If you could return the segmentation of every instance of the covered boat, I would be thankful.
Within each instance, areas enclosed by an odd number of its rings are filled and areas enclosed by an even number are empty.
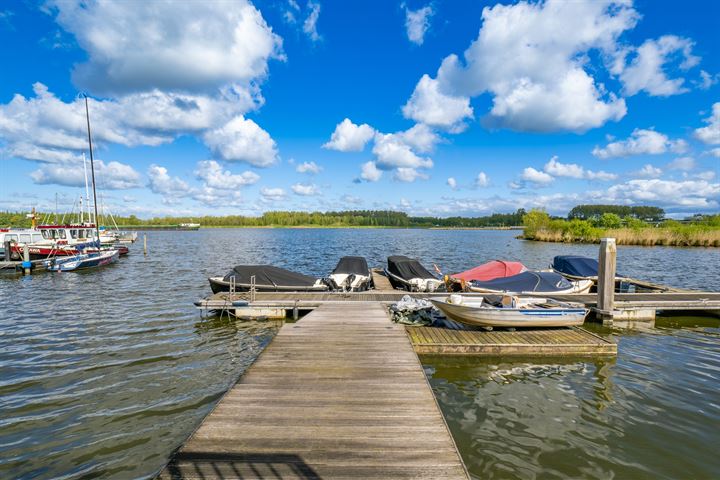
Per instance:
[[[337,265],[328,278],[328,281],[334,290],[347,291],[364,291],[372,288],[373,284],[372,276],[365,258],[358,256],[344,256],[339,261]]]
[[[575,279],[588,279],[586,278],[596,279],[598,275],[599,265],[596,259],[588,257],[573,255],[561,255],[554,257],[551,267],[554,271],[567,277]]]
[[[445,278],[449,290],[456,291],[460,291],[465,289],[465,283],[473,280],[482,281],[492,280],[496,278],[509,277],[527,271],[527,269],[522,263],[518,262],[498,260],[493,260],[474,268],[461,272],[448,275]]]
[[[387,260],[388,265],[385,272],[392,286],[396,289],[400,289],[415,292],[431,292],[436,291],[444,285],[443,281],[439,280],[415,259],[404,256],[390,256]]]
[[[555,272],[531,271],[527,271],[513,276],[493,279],[488,281],[480,281],[474,280],[467,282],[466,287],[468,291],[484,293],[504,293],[508,292],[515,293],[567,294],[572,293],[587,293],[592,286],[594,282],[588,279],[572,281]]]
[[[270,265],[238,265],[223,277],[211,277],[209,280],[213,293],[230,291],[230,287],[233,283],[236,291],[249,291],[253,286],[256,291],[275,292],[328,291],[328,287],[322,280],[306,275]]]
[[[447,297],[430,299],[430,301],[450,319],[469,325],[487,327],[556,327],[582,325],[588,312],[585,308],[544,298],[489,295],[481,297],[469,297],[455,294]]]

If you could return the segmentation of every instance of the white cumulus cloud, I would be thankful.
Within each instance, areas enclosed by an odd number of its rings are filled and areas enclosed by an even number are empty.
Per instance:
[[[639,171],[635,172],[636,176],[644,178],[658,178],[663,174],[662,169],[655,167],[650,164],[645,164]]]
[[[309,1],[307,6],[309,13],[303,24],[303,30],[313,42],[317,42],[322,38],[319,34],[317,30],[317,23],[319,18],[321,7],[320,3],[311,1]]]
[[[207,187],[224,190],[231,190],[238,189],[244,186],[255,184],[260,179],[259,175],[251,171],[246,171],[241,174],[234,174],[227,170],[223,170],[220,164],[213,160],[205,160],[198,163],[195,173],[198,179],[202,180]]]
[[[666,168],[673,170],[679,170],[688,171],[694,169],[697,165],[695,159],[691,157],[686,156],[677,158],[668,164]]]
[[[296,166],[296,171],[300,173],[314,174],[318,174],[323,169],[313,161],[309,162],[304,162]]]
[[[687,150],[687,142],[681,139],[675,140],[671,140],[665,135],[650,129],[635,129],[628,139],[609,143],[606,147],[602,148],[597,146],[593,149],[592,154],[597,157],[603,159],[636,155],[651,154],[662,154],[671,151],[677,153],[681,153]]]
[[[473,111],[468,97],[451,95],[442,92],[437,80],[431,78],[427,75],[423,75],[414,90],[410,98],[402,110],[405,117],[434,127],[443,128],[455,132],[462,131],[465,127],[464,120],[473,117]]]
[[[586,169],[578,164],[567,163],[561,163],[558,156],[553,156],[543,168],[544,172],[557,177],[565,177],[579,179],[596,180],[607,181],[617,179],[617,175],[603,171],[594,171]]]
[[[362,164],[360,178],[369,182],[375,182],[379,180],[382,175],[382,171],[377,168],[376,164],[372,160]]]
[[[147,174],[149,179],[149,187],[152,192],[162,195],[168,204],[176,203],[178,199],[188,196],[192,192],[192,188],[183,180],[177,177],[171,177],[168,172],[167,168],[154,164],[148,168]]]
[[[129,165],[114,161],[106,163],[101,160],[95,160],[94,164],[95,168],[96,181],[99,189],[105,189],[116,190],[136,188],[142,186],[140,174],[134,168]],[[35,184],[51,184],[75,187],[85,187],[86,171],[81,163],[44,164],[29,175]],[[87,169],[87,179],[91,182],[90,169],[88,164]]]
[[[263,187],[260,191],[261,196],[263,200],[270,202],[277,201],[284,199],[286,195],[285,191],[281,188],[273,188]]]
[[[651,205],[684,209],[717,209],[720,196],[720,183],[711,183],[706,180],[695,180],[673,181],[654,179],[636,179],[620,184],[611,186],[607,191],[607,201]]]
[[[526,167],[523,171],[520,177],[523,181],[529,182],[537,186],[546,186],[554,181],[554,177],[542,171],[540,171],[532,167]]]
[[[346,118],[337,125],[331,137],[330,141],[324,144],[323,148],[345,152],[358,151],[362,151],[369,140],[371,140],[375,134],[375,130],[367,124],[356,125],[350,119]]]
[[[257,167],[269,167],[278,162],[278,155],[276,143],[265,130],[260,127],[253,121],[242,116],[237,116],[223,126],[205,133],[203,137],[205,143],[215,155],[224,160],[246,162]]]
[[[694,131],[694,136],[699,140],[708,145],[720,145],[720,102],[718,102],[713,104],[711,116],[704,120],[708,125],[704,127],[699,128]]]
[[[291,188],[296,195],[305,196],[313,196],[320,195],[320,191],[318,187],[314,184],[310,184],[296,183]]]
[[[403,4],[403,8],[405,8],[405,13],[406,17],[405,22],[405,26],[408,39],[412,42],[418,45],[423,45],[425,34],[430,26],[430,19],[435,13],[431,5],[425,6],[416,10],[412,10],[408,8]]]
[[[671,79],[667,75],[663,67],[678,53],[682,59],[679,65],[680,70],[685,71],[698,64],[700,59],[692,54],[693,42],[689,39],[671,35],[665,35],[656,40],[648,39],[633,52],[634,56],[628,65],[623,67],[619,77],[623,84],[625,93],[629,95],[634,95],[641,91],[645,91],[652,96],[669,96],[684,93],[688,91],[684,84],[684,79],[679,77]],[[624,56],[628,52],[623,52]]]
[[[456,190],[458,186],[457,183],[456,179],[453,177],[449,177],[446,182],[449,187],[453,190]]]
[[[486,187],[490,185],[490,182],[489,178],[485,172],[480,172],[477,176],[475,180],[475,186],[480,187]]]
[[[47,2],[61,27],[73,34],[88,57],[86,62],[77,64],[73,73],[74,81],[82,87],[101,94],[157,89],[197,91],[218,88],[228,83],[247,83],[266,74],[268,59],[282,56],[282,41],[265,22],[259,10],[245,0],[230,2],[178,2],[164,1],[142,2],[87,2],[76,0],[52,0]]]
[[[639,17],[629,2],[610,0],[575,1],[549,0],[544,2],[520,2],[510,5],[498,5],[483,8],[481,28],[477,38],[464,53],[462,62],[457,55],[450,55],[442,62],[435,80],[423,75],[413,96],[423,98],[419,93],[428,92],[424,96],[441,100],[433,102],[420,102],[413,98],[407,103],[405,115],[428,124],[427,117],[439,116],[446,123],[454,123],[468,115],[466,109],[449,116],[441,101],[449,98],[465,100],[486,93],[492,96],[493,105],[485,121],[488,126],[508,128],[523,131],[583,131],[598,127],[611,120],[619,120],[627,113],[624,100],[611,93],[593,78],[586,67],[589,51],[598,50],[608,55],[617,51],[617,39],[624,32],[634,27]]]

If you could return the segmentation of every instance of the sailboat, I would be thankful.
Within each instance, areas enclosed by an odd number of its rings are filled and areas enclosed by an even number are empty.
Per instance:
[[[84,95],[86,111],[87,128],[92,180],[93,199],[95,218],[95,233],[96,235],[91,248],[96,248],[95,252],[64,256],[63,258],[55,257],[48,258],[44,263],[46,269],[50,271],[60,272],[77,270],[97,267],[109,264],[115,262],[119,257],[120,252],[116,249],[102,250],[100,241],[101,237],[98,225],[98,218],[96,184],[93,152],[91,135],[88,102],[87,95]],[[81,251],[83,250],[78,246]]]

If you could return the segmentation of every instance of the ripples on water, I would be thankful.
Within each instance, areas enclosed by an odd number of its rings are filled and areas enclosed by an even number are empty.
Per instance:
[[[461,270],[494,258],[517,259],[534,268],[544,268],[557,253],[597,254],[597,246],[531,243],[513,239],[518,232],[398,230],[256,230],[148,232],[150,255],[144,258],[139,244],[118,264],[92,272],[36,275],[26,278],[0,274],[0,478],[132,478],[153,475],[272,338],[278,325],[271,322],[237,322],[226,319],[201,319],[191,302],[209,293],[206,276],[222,274],[237,263],[271,263],[315,275],[327,275],[341,255],[364,254],[372,265],[382,265],[389,254],[415,255],[428,264],[436,263],[446,271]],[[720,477],[713,448],[718,442],[720,361],[718,321],[698,318],[693,324],[675,318],[654,331],[635,334],[615,332],[620,340],[620,356],[613,362],[536,361],[425,358],[426,369],[467,464],[474,475],[491,478],[598,477]],[[619,247],[619,269],[626,274],[677,286],[720,290],[720,277],[708,265],[720,265],[719,249],[691,249]]]

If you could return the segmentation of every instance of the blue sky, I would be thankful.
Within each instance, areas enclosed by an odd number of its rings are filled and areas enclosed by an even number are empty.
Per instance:
[[[578,203],[656,204],[675,216],[720,211],[720,39],[716,32],[720,6],[714,2],[613,1],[609,0],[528,2],[410,1],[135,2],[52,1],[0,3],[0,138],[0,209],[54,208],[56,193],[66,211],[83,191],[84,112],[79,92],[88,93],[103,203],[115,213],[141,215],[257,214],[269,210],[397,209],[420,215],[479,215],[537,207],[562,215]]]

